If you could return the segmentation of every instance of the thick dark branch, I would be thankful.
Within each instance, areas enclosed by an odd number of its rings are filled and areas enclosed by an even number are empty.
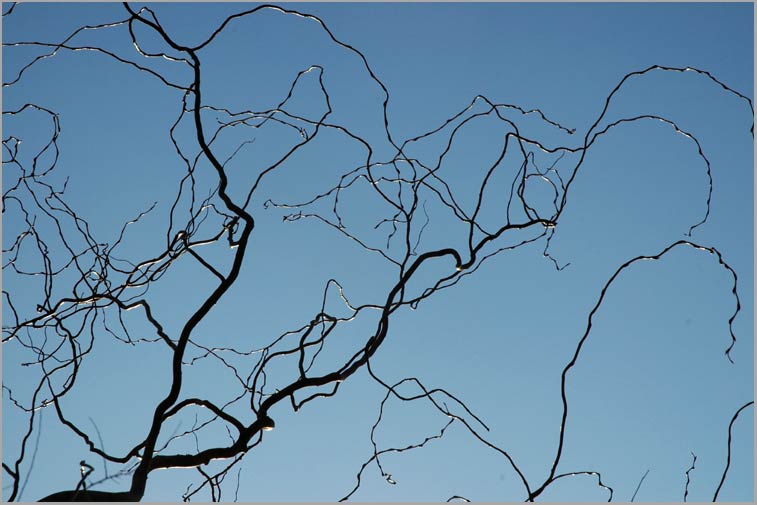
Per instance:
[[[713,496],[713,502],[717,501],[720,492],[725,481],[730,467],[731,459],[731,453],[732,431],[734,424],[741,413],[750,406],[754,406],[754,401],[748,402],[738,409],[731,419],[728,427],[727,450],[726,464],[722,476]]]
[[[41,502],[136,502],[141,501],[139,497],[129,492],[109,492],[94,490],[71,490],[53,493],[39,500]]]

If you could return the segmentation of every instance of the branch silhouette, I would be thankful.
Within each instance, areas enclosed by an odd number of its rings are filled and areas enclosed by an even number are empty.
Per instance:
[[[390,92],[363,52],[342,40],[316,15],[266,4],[228,16],[203,41],[185,46],[179,35],[162,24],[153,10],[124,3],[124,19],[79,27],[58,42],[6,41],[3,48],[34,48],[48,52],[31,58],[2,85],[11,94],[54,59],[85,53],[122,66],[173,94],[178,112],[166,130],[183,172],[175,186],[165,188],[165,198],[122,222],[111,241],[79,212],[67,178],[60,182],[63,117],[49,107],[31,102],[3,113],[4,118],[33,121],[44,141],[29,152],[15,132],[3,140],[3,215],[15,235],[5,237],[3,272],[15,279],[3,296],[3,343],[26,357],[17,365],[38,373],[29,394],[22,398],[16,386],[2,386],[9,403],[27,419],[17,455],[5,454],[3,469],[10,481],[9,501],[19,500],[35,463],[43,409],[54,408],[55,420],[103,463],[105,478],[93,480],[95,468],[82,459],[80,478],[67,489],[45,496],[40,501],[139,501],[145,497],[152,471],[192,467],[198,480],[181,495],[186,502],[204,491],[212,501],[222,501],[227,475],[276,428],[276,408],[300,411],[311,402],[328,402],[352,376],[362,372],[384,392],[370,435],[371,448],[342,501],[358,492],[365,472],[374,464],[387,484],[398,483],[381,458],[443,442],[444,435],[455,430],[503,459],[522,487],[520,498],[532,502],[558,480],[587,476],[612,499],[613,489],[596,469],[570,470],[561,467],[566,435],[570,430],[568,380],[615,280],[650,262],[660,261],[675,248],[711,256],[731,280],[735,307],[728,320],[730,341],[723,351],[728,361],[737,342],[734,322],[741,310],[737,273],[714,246],[674,237],[662,248],[626,259],[602,285],[560,381],[561,408],[557,445],[542,481],[529,476],[513,451],[492,441],[488,424],[460,396],[415,377],[387,380],[372,361],[392,338],[393,318],[486,271],[486,262],[538,242],[556,271],[563,271],[549,246],[560,229],[586,155],[611,131],[623,132],[630,124],[660,123],[690,143],[708,179],[701,215],[682,232],[688,237],[710,219],[715,175],[703,141],[665,116],[652,114],[607,118],[610,105],[630,81],[655,72],[690,75],[746,102],[753,117],[753,102],[704,69],[655,65],[625,74],[606,97],[599,115],[579,141],[578,129],[563,125],[539,109],[498,102],[481,95],[434,127],[401,141],[393,132],[389,114]],[[293,316],[289,327],[267,338],[263,345],[240,338],[234,346],[217,345],[203,326],[221,303],[238,295],[244,268],[254,262],[261,216],[280,213],[282,227],[298,221],[325,229],[356,251],[382,263],[389,273],[373,298],[349,295],[344,281],[328,276],[306,317]],[[238,109],[211,104],[205,56],[237,22],[272,12],[314,27],[336,49],[356,60],[363,75],[379,91],[381,106],[381,143],[341,121],[329,87],[328,66],[314,63],[298,71],[273,107]],[[89,416],[97,437],[67,408],[66,397],[78,390],[83,363],[91,361],[96,341],[110,338],[121,344],[164,354],[168,384],[146,419],[144,433],[117,452]],[[266,194],[266,184],[328,135],[338,137],[361,153],[360,159],[300,197]],[[451,173],[450,155],[472,124],[492,120],[504,131],[497,157],[484,163],[472,199]],[[389,406],[425,401],[444,423],[410,444],[384,445],[377,434]],[[177,327],[159,296],[171,277],[190,270],[197,279],[201,300]],[[224,372],[233,386],[220,401],[194,391],[186,375],[205,366]],[[262,166],[245,167],[246,183],[239,183],[240,161],[248,150],[263,143],[268,130],[280,132],[284,148]],[[375,222],[357,224],[350,204],[368,194],[383,211]],[[295,112],[306,80],[313,78],[318,114]],[[161,241],[144,242],[136,253],[129,234],[151,226],[161,229]],[[432,240],[429,226],[445,218],[456,229],[442,245]],[[748,403],[735,412],[728,429],[728,457],[714,500],[725,482],[730,464],[731,428]],[[120,38],[130,50],[92,43],[94,34]],[[546,205],[532,197],[526,187],[542,183],[550,196]],[[93,486],[128,478],[123,492],[93,490]],[[548,132],[542,139],[526,133],[525,120],[536,122]],[[494,179],[507,178],[508,195],[492,195]],[[554,156],[548,168],[538,168],[535,151]],[[431,156],[418,148],[427,142],[439,144]],[[249,136],[239,141],[229,140],[232,131]],[[687,500],[694,453],[683,496]],[[2,16],[17,15],[13,2]],[[482,217],[501,207],[496,220]],[[110,475],[106,462],[121,466]],[[181,429],[181,423],[194,418],[192,427]],[[456,494],[446,501],[470,499]],[[127,322],[139,319],[139,330]]]

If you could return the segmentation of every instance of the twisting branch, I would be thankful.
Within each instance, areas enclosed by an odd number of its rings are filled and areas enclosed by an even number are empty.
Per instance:
[[[687,501],[689,484],[690,484],[690,472],[695,469],[696,458],[697,459],[696,455],[692,452],[692,462],[690,466],[685,473],[686,477],[686,482],[684,492],[683,501],[685,502]]]
[[[181,497],[187,502],[199,495],[218,502],[228,496],[227,475],[274,430],[281,408],[300,414],[306,405],[337,396],[343,383],[362,371],[385,393],[369,435],[373,450],[358,470],[346,500],[358,492],[364,472],[373,462],[388,484],[397,484],[381,457],[448,442],[443,435],[458,426],[471,441],[495,452],[514,474],[526,501],[533,501],[559,479],[586,476],[614,497],[598,470],[559,471],[568,427],[568,380],[592,329],[593,322],[617,277],[643,261],[659,261],[673,249],[688,248],[714,256],[731,277],[735,307],[728,321],[730,339],[724,353],[731,364],[736,338],[733,323],[742,309],[737,274],[715,247],[673,237],[659,253],[637,256],[622,263],[603,285],[559,382],[562,404],[557,447],[543,482],[530,479],[510,448],[492,441],[489,425],[469,407],[458,392],[425,385],[417,374],[401,372],[401,380],[385,379],[376,365],[398,315],[486,271],[492,260],[535,245],[558,272],[571,263],[558,261],[548,249],[561,226],[584,160],[608,133],[635,124],[660,123],[688,141],[707,177],[707,196],[701,215],[679,232],[688,237],[710,219],[717,172],[705,142],[667,116],[648,114],[609,117],[610,107],[630,81],[654,72],[686,74],[715,84],[753,109],[752,100],[701,68],[654,66],[625,74],[606,97],[602,110],[581,141],[576,130],[537,108],[496,101],[480,94],[437,124],[402,140],[390,124],[390,91],[362,51],[342,40],[318,16],[265,3],[228,16],[200,42],[188,44],[150,8],[122,4],[121,19],[79,26],[57,42],[22,40],[3,42],[6,52],[40,51],[36,56],[20,56],[3,87],[18,105],[2,113],[11,135],[3,139],[3,215],[10,232],[4,238],[3,344],[26,376],[3,383],[4,401],[22,419],[18,447],[2,468],[10,479],[8,501],[20,500],[35,464],[36,448],[29,455],[36,422],[39,443],[43,410],[54,408],[53,422],[74,435],[83,448],[103,461],[103,478],[83,459],[78,480],[42,501],[137,501],[145,498],[150,474],[159,469],[190,468],[197,472]],[[63,149],[73,141],[61,135],[65,119],[52,106],[16,98],[19,88],[53,60],[85,54],[122,66],[168,94],[173,105],[165,131],[180,172],[164,189],[165,197],[142,205],[108,232],[94,226],[74,205]],[[382,110],[376,138],[361,133],[365,126],[351,124],[332,95],[333,81],[345,77],[315,61],[296,67],[278,98],[265,105],[210,103],[208,97],[225,100],[211,89],[209,51],[233,25],[271,12],[313,28],[329,47],[350,59],[377,94]],[[372,293],[326,273],[314,301],[280,327],[264,331],[254,324],[241,330],[211,324],[221,305],[241,289],[244,269],[259,258],[261,221],[272,214],[279,226],[295,228],[306,223],[330,233],[335,243],[381,264]],[[88,414],[92,427],[82,425],[73,399],[82,387],[84,371],[105,340],[162,358],[170,384],[154,386],[159,397],[140,433],[115,455]],[[379,441],[378,433],[391,398],[394,404],[424,401],[446,420],[411,443],[395,447]],[[341,161],[310,180],[286,181],[291,189],[301,182],[306,194],[273,195],[274,181],[316,151],[338,154],[325,139],[336,138],[358,161]],[[463,138],[484,123],[497,125],[499,139],[491,158],[453,161]],[[192,389],[188,374],[218,374],[219,391],[206,395]],[[181,296],[165,298],[174,278],[190,279],[198,299],[186,304]],[[92,489],[100,484],[128,477],[128,490],[115,492]],[[738,410],[729,424],[727,461],[715,500],[730,467],[731,428],[748,403]],[[562,142],[531,134],[534,123]],[[696,455],[686,473],[685,502]],[[301,100],[319,112],[300,113]],[[157,231],[158,240],[141,238],[145,231]],[[299,255],[307,256],[310,243],[303,243]],[[22,138],[32,124],[36,137]],[[120,466],[110,474],[107,462]],[[14,14],[15,2],[2,15]],[[446,501],[469,499],[455,494]],[[279,135],[268,147],[268,135]]]
[[[733,276],[734,282],[733,292],[736,299],[736,310],[728,322],[732,341],[725,351],[726,356],[732,364],[733,362],[729,354],[735,343],[735,338],[732,326],[734,320],[740,309],[739,298],[735,288],[737,277],[733,269],[724,261],[720,252],[716,248],[707,247],[685,240],[679,240],[666,247],[658,253],[653,255],[641,255],[627,261],[620,266],[603,286],[598,300],[589,314],[585,331],[578,344],[572,358],[563,370],[561,378],[562,413],[557,451],[548,477],[542,485],[535,491],[531,498],[537,497],[552,481],[561,458],[565,437],[568,412],[568,405],[566,389],[568,373],[575,366],[584,345],[591,331],[594,317],[600,308],[610,287],[622,272],[641,261],[658,261],[676,247],[683,246],[706,252],[717,257],[719,263]]]

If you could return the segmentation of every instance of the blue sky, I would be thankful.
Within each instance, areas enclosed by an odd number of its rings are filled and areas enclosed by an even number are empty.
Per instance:
[[[630,79],[613,100],[599,129],[618,119],[648,114],[666,117],[697,138],[710,164],[713,184],[708,221],[694,230],[690,241],[718,249],[737,274],[741,311],[732,324],[737,340],[729,362],[723,353],[730,344],[728,321],[735,309],[731,278],[712,255],[681,246],[657,261],[641,261],[626,269],[610,287],[567,384],[569,408],[564,451],[557,473],[595,469],[621,502],[629,500],[648,469],[636,501],[681,501],[693,452],[697,457],[687,499],[710,502],[724,467],[728,423],[736,409],[753,398],[753,119],[747,103],[698,74],[656,71]],[[572,356],[603,286],[621,264],[637,256],[656,254],[685,234],[707,211],[708,170],[693,141],[659,120],[644,120],[614,128],[595,142],[580,168],[548,249],[565,270],[543,257],[544,239],[487,260],[474,274],[411,309],[394,313],[389,334],[370,366],[390,385],[410,376],[458,396],[489,428],[486,439],[509,452],[533,486],[546,478],[556,449],[561,408],[560,373]],[[399,142],[435,128],[482,95],[494,102],[534,109],[577,133],[569,135],[530,116],[508,113],[522,134],[551,146],[580,146],[612,90],[626,74],[655,65],[701,68],[751,99],[753,86],[753,4],[318,4],[282,4],[320,17],[336,37],[360,50],[390,94],[387,112],[392,137]],[[133,260],[151,256],[165,244],[167,218],[177,185],[186,171],[167,134],[181,109],[181,92],[164,87],[157,79],[91,52],[60,52],[29,69],[16,85],[2,89],[4,112],[32,101],[60,113],[62,154],[49,180],[59,185],[69,176],[68,200],[90,223],[95,237],[113,243],[122,224],[159,201],[155,211],[129,229],[120,254]],[[264,202],[303,202],[335,185],[340,175],[365,162],[365,150],[342,135],[327,131],[271,174],[249,204],[258,224],[239,281],[194,332],[204,345],[254,348],[308,322],[320,308],[327,279],[338,279],[352,303],[382,303],[397,274],[390,265],[316,220],[282,221],[286,211],[263,206]],[[382,93],[355,55],[329,42],[315,22],[268,11],[236,21],[201,52],[204,103],[232,110],[275,108],[299,71],[321,64],[333,111],[330,122],[343,124],[373,144],[375,161],[394,156],[382,126]],[[357,472],[373,451],[369,435],[385,391],[363,371],[346,380],[336,397],[314,401],[294,415],[288,404],[273,408],[277,427],[244,459],[238,479],[241,500],[336,501],[353,489]],[[380,462],[396,484],[391,486],[374,465],[368,466],[353,500],[443,501],[456,494],[480,501],[524,500],[523,486],[502,456],[480,444],[458,422],[422,449],[384,456]],[[66,397],[66,410],[93,436],[95,423],[108,450],[122,454],[146,433],[154,406],[167,391],[169,353],[158,345],[128,346],[97,334],[95,348],[81,369],[77,392]],[[3,22],[3,41],[60,41],[79,26],[126,19],[121,4],[20,4]],[[38,453],[23,498],[29,501],[76,484],[81,458],[96,468],[95,479],[104,477],[103,465],[45,409]],[[502,150],[503,124],[484,117],[461,129],[440,170],[463,208],[475,207],[478,183]],[[287,132],[273,125],[257,130],[230,127],[215,145],[221,160],[255,137],[229,165],[231,197],[243,199],[257,173],[293,145]],[[167,331],[174,334],[215,284],[209,274],[189,261],[177,263],[148,294]],[[402,402],[389,400],[375,438],[379,449],[413,444],[438,433],[448,420],[425,401]],[[151,5],[173,39],[189,45],[204,41],[227,15],[243,10],[243,4],[166,4]],[[731,470],[719,498],[724,501],[753,501],[753,411],[749,407],[735,423]],[[389,227],[372,228],[388,211],[369,186],[357,184],[339,198],[345,223],[376,248],[385,244]],[[151,67],[176,84],[191,82],[189,67],[161,60],[140,61],[123,26],[81,33],[71,43],[97,45]],[[185,372],[184,394],[229,399],[235,381],[222,366],[207,360]],[[465,229],[426,194],[431,219],[418,250],[465,246]],[[349,356],[376,326],[370,314],[337,331],[321,359],[325,370]],[[540,498],[551,501],[602,501],[607,496],[592,477],[584,476],[557,481]],[[198,474],[194,470],[152,473],[144,500],[176,501]],[[480,219],[489,225],[499,222],[518,159],[513,156],[495,174]],[[30,151],[49,136],[46,116],[30,114],[3,118],[3,139],[16,134]],[[304,76],[288,107],[303,116],[317,117],[325,110],[315,71]],[[17,364],[26,357],[12,342],[3,346],[3,382],[22,394],[37,372]],[[3,395],[3,461],[15,461],[25,420]],[[4,271],[3,286],[22,307],[35,307],[39,286]],[[448,129],[432,139],[410,144],[406,154],[434,164],[450,138]],[[4,83],[42,49],[3,47]],[[408,290],[418,293],[455,267],[446,259],[420,271]],[[534,162],[569,175],[578,157],[548,155],[535,149]],[[3,215],[4,248],[22,226],[16,211]],[[552,199],[547,187],[527,186],[529,200],[546,209]],[[210,167],[201,161],[196,172],[200,196],[214,183]],[[139,27],[136,33],[146,51],[166,51],[154,35]],[[176,129],[180,145],[195,153],[188,121]],[[325,306],[340,316],[349,313],[332,288]],[[221,268],[229,268],[228,249],[204,252]],[[292,371],[285,366],[271,371],[270,384],[285,384]],[[137,335],[150,329],[131,311],[126,322]],[[224,499],[232,500],[238,476],[234,469],[224,485]],[[186,430],[195,420],[192,412],[164,430]],[[221,429],[200,437],[199,445],[225,439]],[[123,490],[129,480],[105,482],[100,490]],[[190,452],[196,445],[190,436],[173,450]],[[529,237],[524,233],[495,243],[498,248]],[[3,186],[12,185],[13,170],[4,169]],[[331,201],[315,209],[328,216]],[[468,113],[485,110],[480,100]]]

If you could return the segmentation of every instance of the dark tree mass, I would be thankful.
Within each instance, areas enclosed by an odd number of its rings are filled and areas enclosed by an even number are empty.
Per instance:
[[[4,40],[3,93],[3,497],[55,501],[140,501],[162,475],[176,471],[175,499],[224,501],[260,499],[240,492],[244,468],[265,457],[266,444],[280,444],[313,420],[362,429],[359,462],[350,460],[328,477],[344,489],[335,499],[362,499],[367,479],[378,477],[391,487],[403,482],[390,463],[440,446],[454,430],[465,441],[496,456],[503,481],[501,497],[477,497],[470,487],[449,492],[429,489],[427,500],[537,500],[564,481],[584,480],[605,498],[626,500],[602,468],[572,468],[570,436],[585,420],[570,401],[581,393],[572,381],[611,298],[636,275],[655,264],[659,276],[679,258],[695,258],[703,274],[719,282],[714,296],[729,309],[721,318],[725,334],[707,339],[730,368],[741,341],[753,337],[735,330],[742,310],[741,272],[729,262],[729,251],[697,238],[713,212],[719,172],[750,167],[717,167],[696,130],[669,116],[646,111],[618,116],[613,106],[634,83],[669,75],[682,89],[693,83],[736,104],[749,119],[736,143],[751,142],[752,100],[706,69],[656,65],[628,71],[598,102],[598,113],[589,128],[568,125],[544,110],[479,95],[466,104],[435,104],[449,110],[435,127],[401,138],[393,118],[392,91],[366,55],[304,6],[295,10],[271,5],[237,6],[238,12],[193,34],[157,14],[161,10],[124,2],[120,17],[83,25],[51,40]],[[646,128],[691,155],[687,173],[702,184],[698,194],[688,196],[687,222],[663,241],[615,255],[611,268],[596,267],[602,279],[584,283],[592,292],[577,335],[572,329],[558,336],[570,349],[543,350],[557,365],[550,383],[549,431],[517,436],[549,445],[549,455],[536,472],[496,429],[500,421],[446,383],[443,388],[407,367],[414,351],[403,352],[397,328],[410,328],[424,339],[424,354],[450,353],[471,368],[495,357],[469,335],[455,348],[447,348],[433,331],[412,324],[431,304],[482,278],[495,263],[536,256],[551,280],[571,275],[580,251],[561,254],[554,244],[573,229],[571,209],[582,198],[587,162],[602,143]],[[215,63],[245,30],[267,30],[270,22],[301,29],[304,66],[266,84],[268,68],[256,67],[237,77],[238,67]],[[754,404],[745,397],[710,433],[727,458],[714,462],[689,449],[674,489],[685,502],[703,464],[716,464],[718,485],[707,493],[715,501],[729,477],[734,423]],[[33,496],[32,483],[50,441],[66,445],[78,467],[62,457],[58,470],[70,484],[47,496]],[[31,81],[43,76],[61,97],[79,103],[109,91],[113,110],[82,109],[78,118],[54,103],[36,99]],[[406,427],[413,438],[382,439],[388,429],[398,430],[397,412],[423,406],[422,429]],[[145,89],[154,90],[143,109],[144,125],[131,124],[128,113]],[[507,404],[511,384],[485,384],[491,400]],[[352,411],[338,398],[352,395],[372,402],[371,410]],[[73,91],[66,72],[91,77],[94,88]],[[284,472],[302,453],[295,440],[278,463]],[[3,3],[5,28],[28,6]],[[628,476],[639,493],[655,473],[651,460],[648,473]],[[500,145],[482,147],[492,139],[476,129],[481,124],[498,132]],[[68,154],[69,146],[86,146],[92,133],[91,157]],[[534,313],[558,320],[561,313],[537,302]],[[612,249],[611,238],[585,245],[586,251]],[[507,297],[530,296],[510,290],[508,278],[496,281]],[[111,76],[92,71],[86,62],[106,62]],[[237,95],[229,81],[248,87],[248,97]],[[113,131],[98,131],[99,121],[110,121]],[[366,110],[349,105],[366,95]],[[94,158],[110,151],[113,160]]]

